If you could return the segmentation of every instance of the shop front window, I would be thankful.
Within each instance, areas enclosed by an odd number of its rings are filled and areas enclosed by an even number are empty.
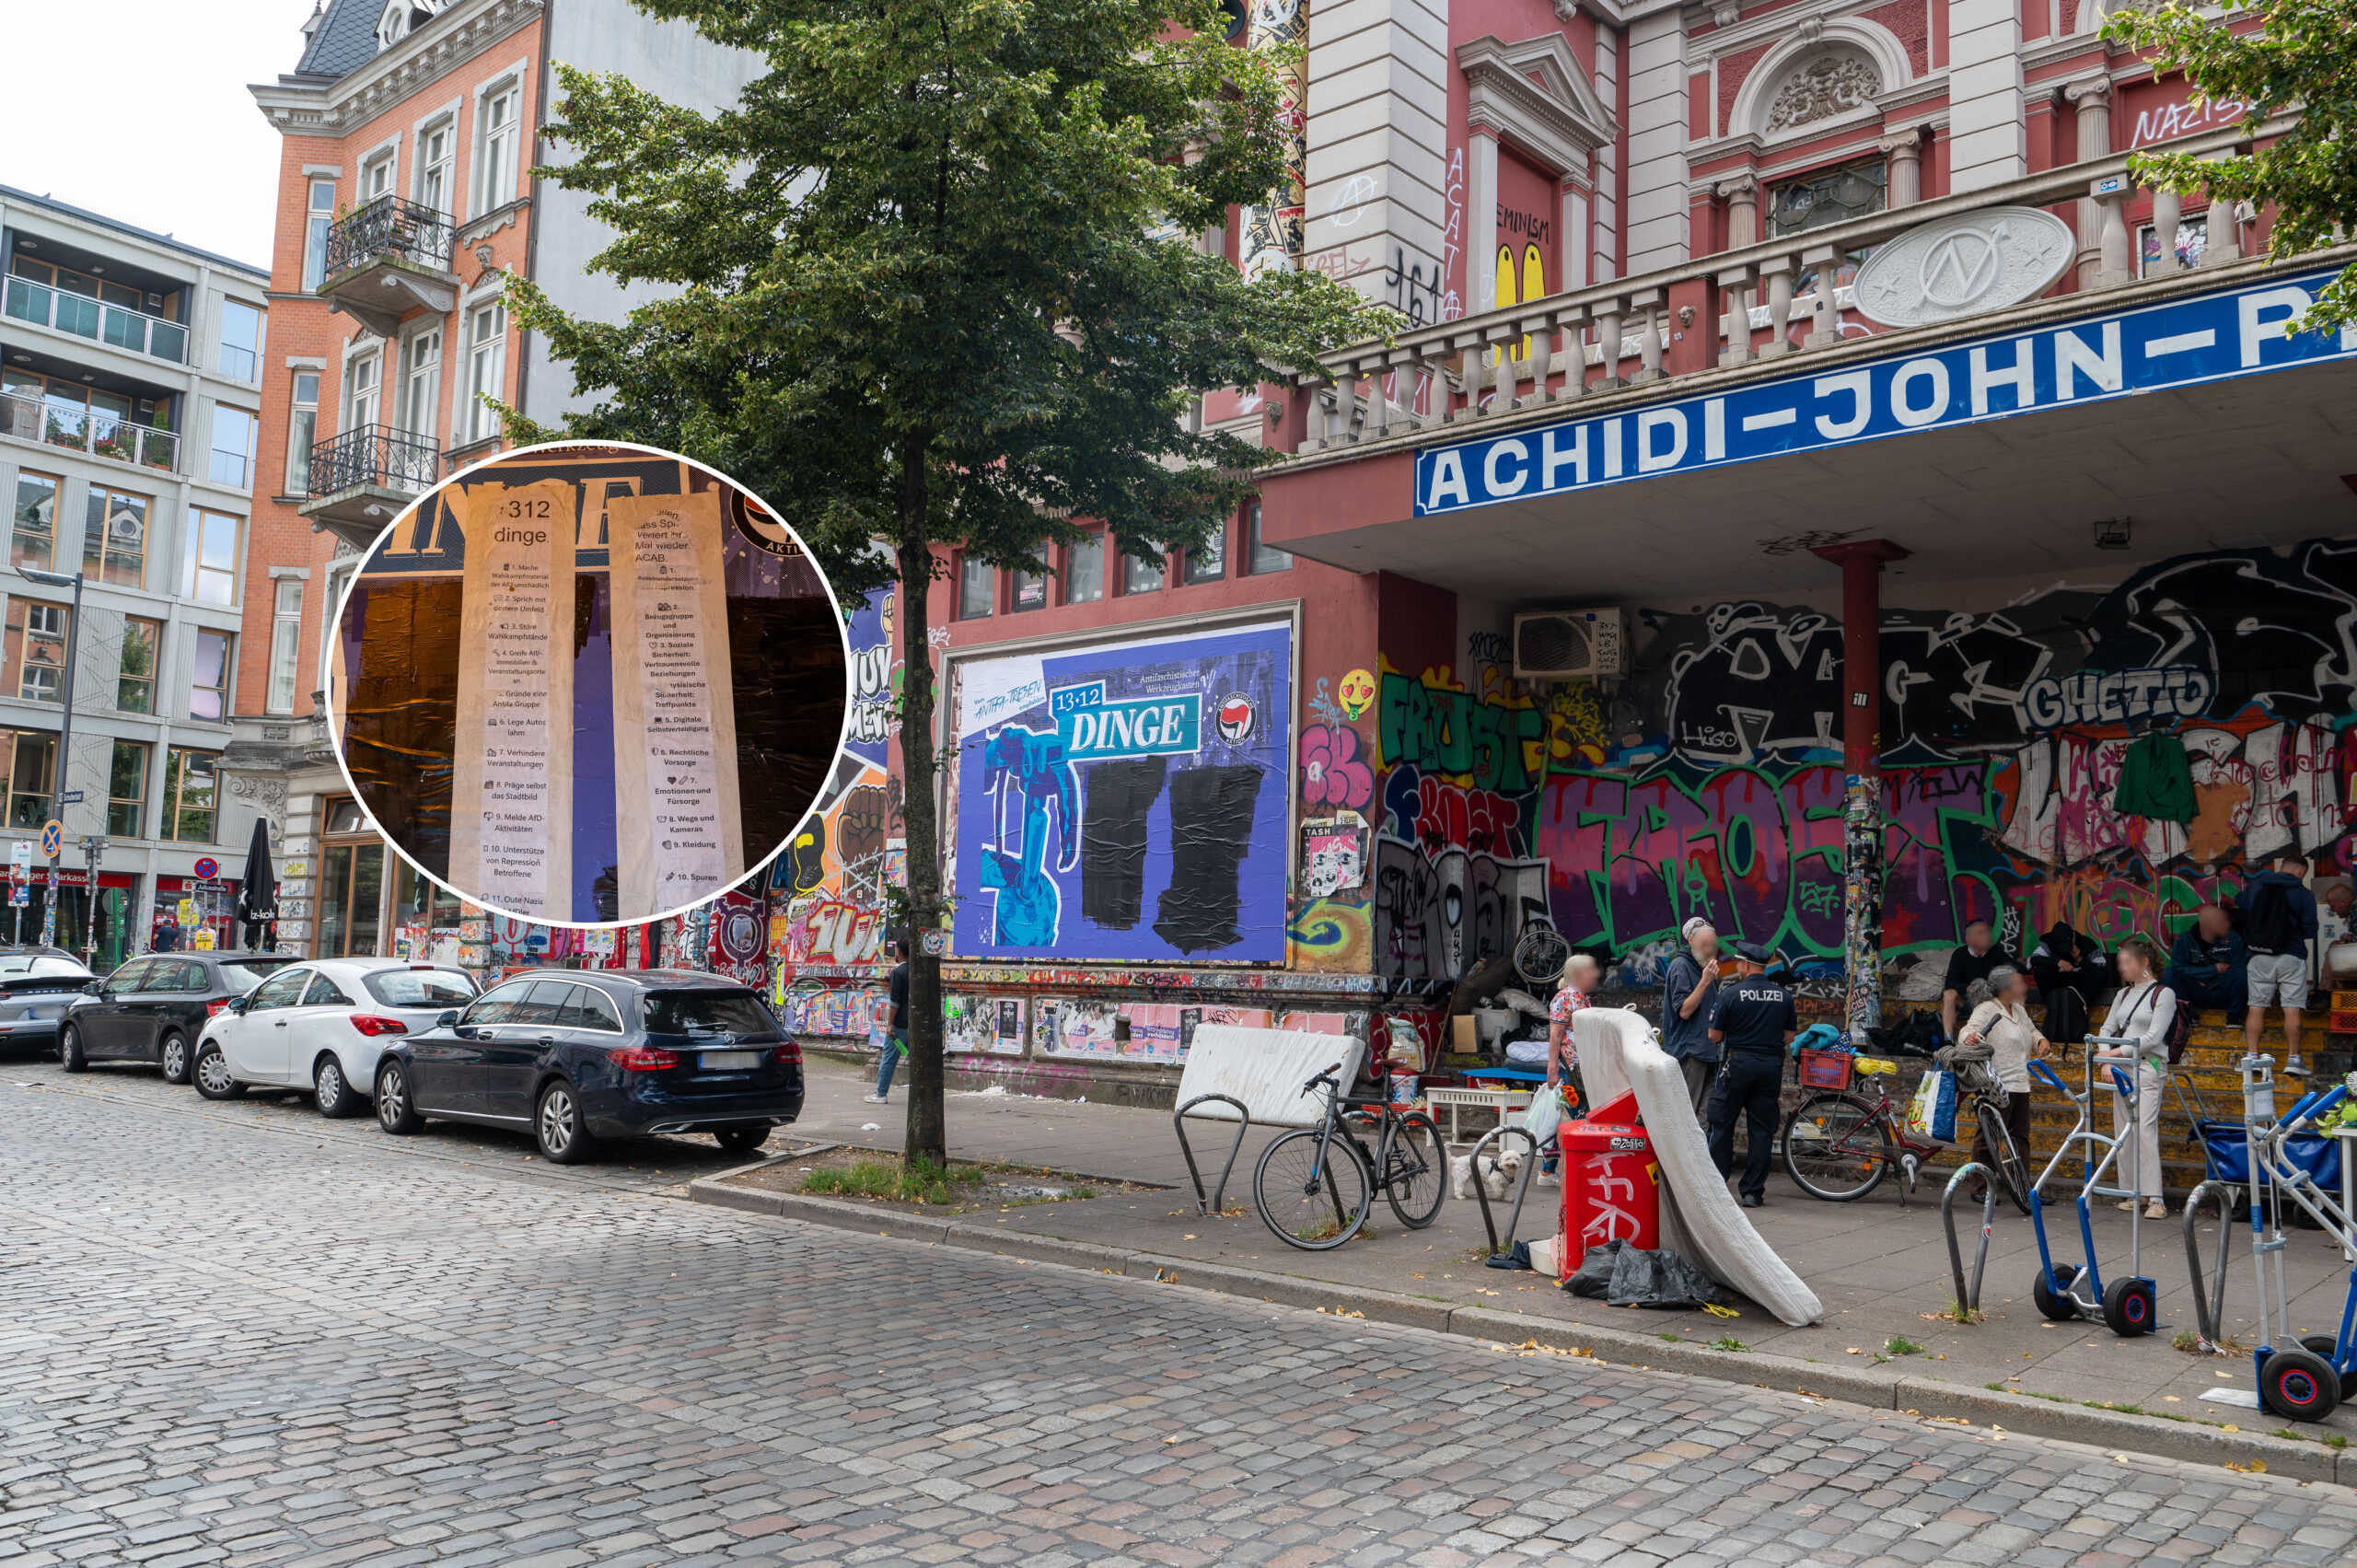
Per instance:
[[[337,842],[327,838],[322,851],[319,899],[319,936],[314,958],[376,956],[381,951],[379,942],[384,890],[385,847],[378,841]],[[354,802],[333,802],[328,814],[326,834],[351,833],[365,829],[365,819]]]

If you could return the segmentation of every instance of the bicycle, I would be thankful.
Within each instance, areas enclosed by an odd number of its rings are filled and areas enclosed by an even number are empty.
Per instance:
[[[1910,1193],[1919,1169],[1945,1145],[1908,1135],[1879,1080],[1896,1070],[1896,1063],[1860,1056],[1853,1062],[1875,1097],[1871,1101],[1855,1089],[1822,1091],[1803,1101],[1787,1118],[1782,1128],[1782,1162],[1793,1181],[1812,1196],[1829,1202],[1852,1202],[1872,1193],[1892,1168],[1898,1168]],[[1977,1121],[1989,1136],[2000,1187],[2024,1215],[2029,1214],[2032,1187],[2024,1160],[2003,1119],[2003,1106],[1985,1093],[1971,1096]]]
[[[1435,1123],[1425,1111],[1398,1112],[1387,1099],[1357,1100],[1345,1096],[1337,1075],[1342,1064],[1338,1062],[1303,1084],[1304,1095],[1327,1086],[1326,1111],[1318,1125],[1291,1130],[1270,1144],[1254,1168],[1254,1206],[1271,1230],[1286,1244],[1306,1250],[1328,1250],[1341,1246],[1362,1230],[1379,1189],[1398,1219],[1410,1229],[1431,1225],[1446,1196],[1447,1156]],[[1371,1128],[1376,1146],[1370,1152],[1362,1134]]]

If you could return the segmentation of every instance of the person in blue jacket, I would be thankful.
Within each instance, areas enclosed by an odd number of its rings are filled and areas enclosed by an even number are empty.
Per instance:
[[[2241,935],[2235,932],[2226,911],[2216,903],[2206,903],[2198,908],[2195,924],[2179,934],[2170,950],[2165,981],[2183,1004],[2198,1008],[2220,1008],[2237,1016],[2246,1009],[2247,995],[2247,948]]]

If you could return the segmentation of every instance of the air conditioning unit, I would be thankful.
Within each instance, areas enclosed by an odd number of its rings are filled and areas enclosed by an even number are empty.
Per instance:
[[[1514,626],[1514,673],[1518,679],[1560,679],[1626,675],[1625,612],[1619,608],[1527,612],[1515,615]]]

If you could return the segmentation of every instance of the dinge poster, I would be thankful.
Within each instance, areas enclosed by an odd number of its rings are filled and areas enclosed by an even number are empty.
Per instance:
[[[962,958],[1047,958],[1098,961],[1283,960],[1290,747],[1290,624],[1283,622],[972,662],[960,670],[953,950]]]

